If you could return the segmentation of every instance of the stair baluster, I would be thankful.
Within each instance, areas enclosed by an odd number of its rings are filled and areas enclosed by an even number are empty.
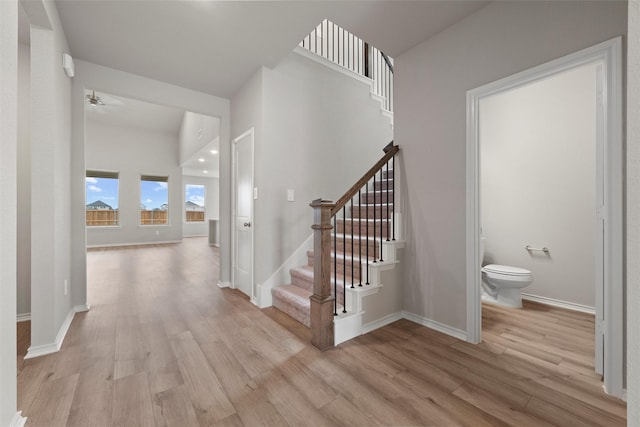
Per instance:
[[[358,251],[359,279],[358,278],[359,283],[358,287],[362,287],[362,224],[361,205],[362,201],[361,196],[361,188],[358,192],[358,219],[359,217],[358,224]],[[368,247],[368,241],[367,244]]]
[[[346,237],[346,207],[342,207],[343,217],[343,227],[342,225],[343,233],[343,244],[345,252],[343,254],[343,284],[344,298],[346,299],[346,284],[347,270],[347,266],[346,262],[347,262],[346,250],[347,246]],[[343,300],[343,313],[346,313],[346,301],[347,300]]]
[[[387,190],[386,211],[386,215],[387,219],[389,218],[389,199],[388,195],[389,185],[389,162],[387,162],[386,167],[385,189]],[[390,241],[389,222],[388,220],[386,222],[386,241]]]
[[[353,203],[353,198],[351,198],[351,231],[350,236],[351,246],[350,250],[351,256],[351,288],[354,288],[354,236],[353,238],[354,232],[354,227],[353,208],[354,204]]]
[[[380,218],[381,216],[380,225],[380,262],[384,262],[382,250],[383,244],[383,229],[384,221],[382,220],[383,212],[383,194],[385,194],[385,202],[388,202],[388,194],[383,192],[382,188],[383,186],[383,179],[382,167],[380,170],[380,178],[379,182],[380,192]],[[375,226],[375,220],[374,222],[374,228]]]
[[[393,183],[392,202],[392,240],[395,241],[395,187],[396,178],[395,163],[395,156],[391,158],[392,162]]]
[[[373,211],[373,237],[374,243],[376,240],[376,213],[377,209],[376,202],[377,196],[376,181],[376,177],[377,171],[375,172],[373,176],[373,198],[374,202]],[[374,258],[373,263],[377,263],[377,258],[374,254]],[[367,225],[369,225],[369,219],[367,219]]]
[[[272,288],[273,305],[311,328],[311,340],[313,345],[323,350],[334,345],[334,322],[350,322],[348,311],[357,314],[362,309],[358,293],[364,282],[368,285],[380,285],[379,275],[373,275],[370,283],[370,270],[374,262],[383,262],[383,237],[389,240],[390,226],[393,220],[393,185],[389,184],[393,170],[393,158],[400,149],[391,142],[384,150],[386,154],[348,191],[335,203],[320,199],[312,201],[311,206],[314,210],[314,250],[308,252],[308,265],[291,269],[292,283]],[[352,293],[353,299],[346,299],[347,290]],[[346,285],[349,280],[351,284],[348,290]],[[363,276],[366,267],[366,282]],[[344,335],[340,335],[340,341],[344,340]],[[338,308],[342,303],[341,314]],[[346,215],[350,208],[350,216]]]
[[[334,267],[333,265],[334,291],[333,293],[334,297],[334,316],[338,316],[337,309],[337,255],[337,216],[333,216],[333,235]]]

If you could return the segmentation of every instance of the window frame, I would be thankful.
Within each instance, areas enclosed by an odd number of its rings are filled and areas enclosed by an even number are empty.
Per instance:
[[[184,196],[183,198],[185,206],[183,210],[183,216],[185,224],[201,224],[206,223],[206,219],[207,205],[206,200],[207,188],[206,184],[200,184],[184,183]],[[196,220],[188,221],[187,216],[186,203],[188,202],[187,197],[187,186],[202,187],[203,191],[203,220]]]
[[[121,227],[120,219],[120,181],[119,172],[93,169],[85,169],[85,227],[88,227],[92,229],[103,228],[113,229]],[[115,179],[117,182],[117,193],[116,197],[117,203],[117,208],[110,210],[116,212],[115,217],[115,224],[101,224],[97,225],[87,224],[87,217],[86,212],[91,210],[86,208],[87,206],[87,178],[108,179]]]
[[[139,227],[165,227],[170,226],[171,210],[169,201],[170,197],[169,186],[169,176],[167,175],[141,174],[139,181],[139,191],[140,189],[139,198],[140,207],[139,210],[140,213],[139,218]],[[167,201],[166,200],[167,209],[163,211],[166,212],[166,221],[162,223],[143,223],[142,213],[148,209],[142,210],[142,206],[144,203],[142,199],[142,188],[143,182],[165,182],[167,185],[166,191]],[[152,212],[155,210],[149,210]]]

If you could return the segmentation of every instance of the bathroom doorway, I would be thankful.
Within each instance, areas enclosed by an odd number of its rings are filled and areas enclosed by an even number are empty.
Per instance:
[[[467,130],[467,275],[468,341],[481,342],[481,285],[480,234],[487,237],[487,257],[489,262],[525,268],[532,271],[534,281],[526,298],[557,305],[594,312],[596,326],[594,363],[597,372],[603,373],[605,388],[610,395],[621,396],[623,383],[623,344],[622,223],[621,42],[618,38],[470,91],[467,96],[468,115]],[[547,247],[549,252],[536,250]]]

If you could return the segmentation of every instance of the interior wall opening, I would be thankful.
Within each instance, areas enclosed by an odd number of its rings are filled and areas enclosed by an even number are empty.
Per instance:
[[[512,342],[524,351],[534,344],[548,358],[562,358],[558,340],[565,341],[565,350],[573,352],[566,360],[588,359],[596,372],[602,373],[602,341],[596,347],[596,311],[602,311],[602,259],[604,247],[601,212],[602,198],[602,155],[598,154],[601,110],[598,106],[602,64],[596,61],[483,98],[479,101],[480,205],[481,243],[482,332],[506,337],[505,346]],[[526,315],[527,322],[515,327],[511,323],[516,317]],[[568,373],[572,372],[571,364],[565,364]]]
[[[218,245],[219,188],[220,119],[178,108],[155,104],[90,88],[84,92],[85,128],[85,219],[87,248],[95,248],[178,243],[189,237],[207,237],[210,246]]]
[[[600,288],[595,293],[595,369],[603,372],[605,390],[614,396],[622,397],[624,384],[624,287],[622,269],[623,250],[622,115],[622,45],[619,37],[469,91],[467,95],[467,284],[467,340],[476,343],[481,342],[481,300],[483,276],[488,276],[486,266],[481,273],[481,235],[484,218],[480,217],[483,205],[482,194],[481,136],[483,115],[482,104],[485,99],[590,65],[595,66],[590,73],[591,101],[587,101],[592,107],[595,87],[595,116],[589,120],[591,134],[595,133],[595,209],[585,209],[564,220],[565,226],[556,230],[557,237],[572,237],[582,244],[574,247],[568,256],[589,247],[587,234],[595,236],[595,249],[592,263],[595,267],[595,286]],[[510,254],[519,253],[520,259],[510,258],[515,262],[533,261],[533,256],[541,257],[537,261],[550,263],[550,258],[556,260],[563,251],[553,253],[554,248],[542,242],[533,243],[530,238],[517,244],[520,248]],[[520,297],[524,285],[528,285],[531,280],[526,269],[498,268],[492,275],[506,284],[508,299]],[[548,207],[569,206],[575,191],[565,190],[566,196],[551,198],[538,208],[531,208],[515,217],[516,221],[529,218],[528,223],[540,221],[532,214],[544,212]],[[576,180],[572,172],[577,156],[586,156],[574,147],[570,150],[569,161],[565,160],[565,167],[560,168],[567,180]],[[530,180],[542,180],[549,171],[537,169],[532,172],[520,164],[516,172]],[[522,205],[531,198],[529,193],[520,190],[511,199],[513,204]],[[575,225],[585,221],[593,223],[593,233],[575,232]],[[591,301],[584,299],[564,306],[575,309],[589,309]],[[563,296],[557,293],[562,287],[547,289],[558,294],[548,299],[538,299],[546,303],[562,301]],[[562,145],[555,144],[552,155],[546,158],[557,163]],[[557,185],[554,181],[545,185],[541,194],[552,193]],[[514,161],[500,163],[501,169],[513,168]],[[589,271],[590,266],[583,264],[579,272]],[[553,106],[547,101],[546,109],[553,110]],[[534,136],[545,135],[540,131],[535,131]],[[531,291],[541,292],[540,286]],[[545,131],[552,128],[545,123]],[[571,274],[571,280],[580,274]],[[503,183],[504,188],[512,183]],[[516,281],[522,286],[513,286]],[[560,245],[557,239],[553,245]]]

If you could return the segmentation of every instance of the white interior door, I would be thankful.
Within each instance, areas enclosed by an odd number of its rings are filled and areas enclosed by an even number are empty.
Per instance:
[[[234,223],[233,256],[233,273],[232,277],[233,287],[241,291],[253,299],[254,298],[253,285],[253,180],[253,151],[254,137],[253,128],[233,140],[233,219]]]

